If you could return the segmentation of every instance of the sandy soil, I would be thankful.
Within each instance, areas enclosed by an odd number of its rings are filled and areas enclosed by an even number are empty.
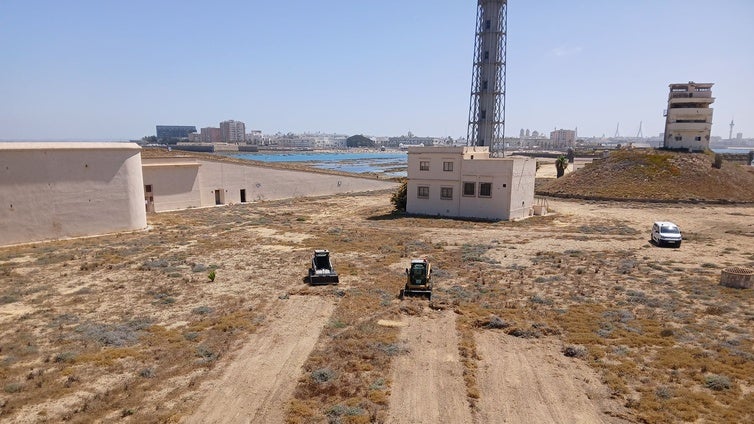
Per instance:
[[[616,402],[609,400],[609,393],[600,382],[596,374],[577,359],[569,359],[562,355],[555,340],[530,340],[513,337],[497,331],[488,331],[476,335],[477,352],[481,357],[478,374],[479,387],[482,394],[479,401],[478,423],[521,423],[528,422],[541,424],[552,423],[617,423],[626,422],[604,414],[601,409],[603,405],[615,410],[620,409]]]
[[[405,317],[406,326],[402,328],[400,339],[408,350],[406,354],[399,356],[394,363],[390,404],[390,417],[388,422],[393,424],[436,423],[471,423],[471,414],[466,398],[463,377],[463,368],[460,362],[458,350],[458,339],[455,326],[455,315],[451,310],[418,317]]]
[[[331,313],[342,318],[337,331],[360,331],[364,322],[343,309],[350,298],[370,305],[375,319],[400,321],[404,327],[383,321],[408,351],[389,357],[390,366],[370,370],[366,385],[346,374],[333,383],[333,391],[347,393],[333,403],[319,404],[315,396],[303,399],[322,423],[335,402],[352,407],[356,418],[369,418],[361,398],[348,405],[352,393],[383,378],[386,399],[373,398],[392,423],[441,422],[550,422],[608,422],[623,414],[605,399],[606,382],[622,379],[611,394],[620,404],[632,404],[627,419],[637,423],[642,412],[652,417],[654,401],[659,411],[699,408],[687,421],[725,422],[723,410],[738,401],[745,411],[754,373],[749,371],[754,303],[752,292],[721,289],[717,283],[722,266],[754,265],[754,206],[684,205],[548,200],[552,215],[507,223],[486,223],[390,216],[389,192],[268,202],[165,213],[150,217],[151,231],[0,249],[0,422],[176,422],[283,422],[304,364],[322,344],[331,346],[344,340],[321,332]],[[421,307],[414,315],[397,312],[411,301],[396,301],[407,260],[418,255],[429,255],[436,273],[436,298],[450,305],[444,312]],[[612,333],[603,336],[588,328],[580,343],[595,343],[597,358],[567,359],[558,351],[575,329],[560,323],[570,310],[604,322]],[[462,321],[476,313],[495,313],[526,330],[536,323],[562,330],[539,340],[515,338]],[[479,398],[476,412],[468,406],[456,326],[476,333]],[[312,248],[330,248],[342,282],[338,287],[309,288],[303,282]],[[685,239],[681,249],[658,248],[649,243],[649,230],[654,220],[672,220],[681,226]],[[728,392],[713,392],[704,386],[703,366],[730,377],[734,387]],[[352,368],[360,371],[377,350],[367,338],[346,346],[354,351]],[[669,365],[676,347],[682,352],[705,352]],[[625,312],[628,322],[610,321],[605,313]],[[323,367],[343,363],[340,357],[321,357]],[[719,365],[720,351],[740,359]],[[464,246],[483,247],[467,259]],[[548,403],[548,408],[533,408],[532,399]],[[216,280],[209,282],[209,267],[217,268]],[[703,411],[700,401],[684,399],[705,395]],[[664,416],[647,422],[675,421]],[[659,336],[660,330],[672,330],[669,336]]]
[[[235,355],[220,378],[205,385],[200,392],[207,394],[195,414],[184,422],[193,424],[208,423],[283,423],[287,402],[293,392],[303,364],[316,343],[323,326],[335,308],[335,303],[330,299],[313,296],[292,296],[281,301],[274,314],[259,332],[255,333]]]

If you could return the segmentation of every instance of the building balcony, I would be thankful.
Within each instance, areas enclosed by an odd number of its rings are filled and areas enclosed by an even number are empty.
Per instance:
[[[670,95],[671,98],[711,98],[711,91],[694,91],[690,92],[671,92]]]
[[[711,130],[711,123],[691,123],[683,122],[685,123],[674,122],[670,122],[667,126],[667,133],[688,132],[702,132]]]
[[[679,120],[698,120],[702,119],[707,120],[711,120],[713,113],[713,108],[672,108],[666,111],[665,116],[669,116],[672,121]]]
[[[708,105],[714,102],[715,98],[710,96],[706,97],[697,96],[691,97],[686,95],[691,93],[671,93],[672,95],[679,94],[685,95],[683,97],[677,97],[671,96],[669,100],[669,105],[688,104],[693,104]]]

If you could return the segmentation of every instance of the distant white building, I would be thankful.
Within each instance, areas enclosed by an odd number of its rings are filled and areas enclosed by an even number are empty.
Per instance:
[[[407,213],[414,214],[499,220],[521,219],[532,215],[536,161],[531,158],[514,156],[502,158],[490,158],[489,146],[475,146],[471,147],[408,147],[408,160]]]
[[[0,241],[0,245],[6,245],[145,229],[147,225],[140,148],[136,143],[51,142],[0,142]]]
[[[675,84],[669,84],[670,90],[668,98],[668,107],[665,113],[666,118],[663,147],[671,149],[686,149],[692,151],[703,151],[709,148],[713,111],[710,106],[715,100],[711,94],[712,83],[695,83],[691,80],[689,83]]]

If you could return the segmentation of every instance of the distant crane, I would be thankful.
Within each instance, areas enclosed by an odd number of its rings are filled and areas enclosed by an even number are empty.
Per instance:
[[[616,127],[615,135],[614,136],[615,138],[619,138],[620,137],[619,128],[619,122]]]

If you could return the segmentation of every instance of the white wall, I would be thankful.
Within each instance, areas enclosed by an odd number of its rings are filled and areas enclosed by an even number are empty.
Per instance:
[[[191,159],[143,159],[143,176],[145,185],[151,185],[154,201],[154,211],[158,212],[202,206],[200,190],[199,171],[200,165],[198,161]]]
[[[529,217],[534,204],[535,181],[536,171],[536,159],[525,157],[512,157],[513,161],[512,166],[512,177],[510,183],[510,210],[508,219],[517,219]]]
[[[296,197],[317,196],[396,188],[397,184],[393,182],[299,171],[282,170],[264,167],[198,159],[172,158],[144,159],[144,184],[153,184],[155,208],[156,212],[202,206],[215,206],[215,190],[222,190],[222,204],[241,203],[240,189],[245,189],[247,202],[282,199]]]
[[[132,143],[28,143],[8,142],[0,144],[0,245],[5,245],[62,238],[94,235],[147,228],[142,179],[140,147]]]

